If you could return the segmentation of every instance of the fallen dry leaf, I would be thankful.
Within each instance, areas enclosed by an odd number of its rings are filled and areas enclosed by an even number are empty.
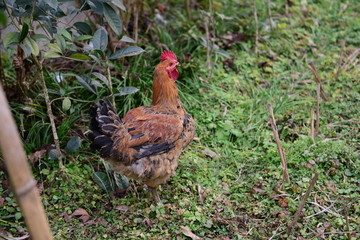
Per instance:
[[[46,154],[47,150],[46,149],[42,149],[42,150],[37,151],[32,154],[28,155],[29,160],[33,163],[37,162],[39,159],[44,158],[42,157]]]
[[[203,152],[205,155],[205,156],[209,157],[213,159],[213,158],[217,157],[217,154],[214,152],[208,149],[204,149]]]
[[[280,198],[278,201],[278,205],[283,208],[288,208],[289,198]]]
[[[119,210],[125,212],[126,212],[130,209],[129,208],[128,206],[117,206],[115,207],[114,208],[114,209]]]
[[[85,209],[80,208],[76,210],[72,213],[72,216],[84,216],[82,215],[86,216],[90,216]]]
[[[193,233],[191,231],[189,228],[184,226],[180,226],[181,230],[181,231],[185,236],[189,237],[194,240],[195,238],[195,240],[202,239]]]

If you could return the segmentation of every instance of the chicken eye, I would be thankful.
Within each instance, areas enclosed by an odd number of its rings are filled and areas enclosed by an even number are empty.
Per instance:
[[[170,63],[169,66],[173,66],[173,63]]]

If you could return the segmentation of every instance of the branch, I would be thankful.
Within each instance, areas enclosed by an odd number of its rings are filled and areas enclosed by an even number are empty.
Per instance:
[[[320,85],[321,97],[322,97],[324,101],[328,101],[328,98],[321,84],[321,80],[317,71],[315,67],[312,63],[308,63],[310,64],[308,66],[313,73],[314,74],[316,83]]]
[[[316,135],[315,133],[314,120],[314,116],[315,114],[313,109],[311,109],[310,116],[310,135],[313,140],[315,140]]]
[[[59,166],[62,171],[64,169],[63,165],[60,144],[55,123],[55,118],[52,111],[49,95],[44,77],[43,67],[41,62],[34,56],[32,54],[32,58],[36,65],[38,69],[40,74],[39,75],[43,89],[46,104],[47,108],[47,113],[50,120],[50,124],[51,124],[54,141],[57,152],[57,156],[59,161]]]
[[[258,18],[257,13],[256,0],[253,0],[254,14],[255,23],[256,31],[255,46],[255,53],[257,56],[258,52],[258,48],[259,36],[259,29]]]
[[[279,155],[281,159],[283,172],[283,178],[284,182],[290,182],[290,180],[287,168],[287,162],[284,151],[283,150],[281,146],[281,144],[277,128],[275,118],[273,113],[273,109],[271,104],[268,104],[269,111],[270,115],[270,121],[273,132],[277,146]]]
[[[297,222],[299,218],[303,208],[306,202],[306,201],[310,194],[317,180],[319,174],[316,172],[315,172],[313,177],[307,190],[298,208],[294,218],[292,222],[289,225],[286,234],[290,234],[291,231],[294,226]]]

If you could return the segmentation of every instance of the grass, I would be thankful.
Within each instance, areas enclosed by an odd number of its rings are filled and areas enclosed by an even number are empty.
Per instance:
[[[360,15],[357,10],[360,6],[355,0],[342,2],[336,1],[308,1],[306,9],[296,0],[290,10],[291,16],[284,16],[280,1],[274,1],[273,14],[277,14],[274,20],[276,27],[273,31],[263,30],[267,23],[265,4],[258,2],[260,30],[259,55],[254,55],[254,27],[251,5],[242,4],[240,10],[236,12],[228,7],[231,2],[215,2],[216,13],[232,16],[233,20],[221,20],[216,16],[214,24],[218,35],[241,31],[251,36],[245,41],[235,42],[230,47],[217,38],[216,43],[231,53],[231,68],[221,56],[214,55],[211,79],[206,68],[206,50],[197,43],[201,35],[201,21],[185,22],[185,13],[178,9],[172,16],[175,24],[151,33],[174,50],[183,62],[178,83],[183,103],[197,122],[197,137],[201,140],[192,142],[181,157],[176,175],[160,189],[163,205],[155,206],[146,189],[134,181],[124,198],[120,192],[107,194],[94,182],[93,171],[104,170],[98,155],[87,151],[88,143],[84,140],[80,151],[68,155],[65,162],[66,171],[64,175],[59,175],[57,162],[45,156],[33,165],[33,171],[37,180],[55,239],[188,239],[184,227],[204,239],[349,239],[346,233],[350,231],[350,239],[360,239],[359,226],[359,124],[360,74],[358,62],[354,62],[335,79],[339,63],[359,46]],[[121,112],[141,104],[148,104],[151,94],[151,74],[157,58],[156,43],[144,40],[148,53],[130,60],[132,65],[120,85],[140,87],[140,92],[117,100],[117,106],[124,106]],[[15,236],[23,234],[25,226],[3,172],[0,173],[3,183],[0,187],[3,203],[0,220],[0,235],[4,231],[10,232]],[[89,104],[72,102],[77,116],[62,112],[60,101],[54,103],[57,113],[63,148],[69,137],[86,130],[88,116],[86,110]],[[307,66],[312,61],[319,72],[330,101],[321,103],[320,135],[314,140],[310,138],[310,109],[315,108],[316,100],[316,86],[311,72]],[[26,126],[28,154],[45,143],[50,143],[52,139],[38,137],[49,135],[47,121],[40,113],[25,121],[33,127]],[[286,154],[291,182],[281,185],[282,173],[280,160],[269,123],[268,102],[273,104],[281,141]],[[302,216],[289,236],[284,233],[292,219],[315,171],[319,172],[319,178],[304,207]],[[51,87],[57,91],[63,89],[80,99],[88,93],[75,82],[68,82]],[[217,156],[209,157],[206,151],[213,151]],[[23,113],[13,104],[17,116]],[[345,49],[341,47],[341,40],[347,41]],[[186,58],[187,53],[191,55],[191,60]],[[52,94],[53,99],[59,95]],[[236,2],[230,4],[241,5]]]

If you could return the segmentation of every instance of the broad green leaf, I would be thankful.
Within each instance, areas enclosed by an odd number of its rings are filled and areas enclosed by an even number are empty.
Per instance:
[[[112,54],[109,59],[116,59],[127,56],[132,56],[137,55],[145,51],[141,48],[136,46],[129,46],[121,49]]]
[[[62,109],[65,111],[69,110],[71,106],[71,100],[67,97],[66,96],[63,100],[62,105]]]
[[[135,43],[135,40],[131,38],[126,36],[121,36],[123,37],[119,40],[122,42]]]
[[[43,34],[34,34],[31,38],[35,40],[36,41],[49,41],[49,40],[47,36]]]
[[[92,82],[93,82],[93,80],[83,75],[79,76],[81,75],[77,75],[75,76],[78,81],[83,87],[97,95],[97,89]]]
[[[116,172],[113,173],[113,174],[115,181],[116,186],[120,189],[126,189],[130,186],[129,181],[129,179],[127,177]]]
[[[32,39],[28,37],[26,37],[23,42],[23,43],[20,44],[20,46],[24,51],[25,55],[28,56],[31,54],[33,54],[35,56],[39,55],[40,51],[39,52],[39,48],[36,42]]]
[[[20,34],[19,32],[10,32],[4,36],[3,41],[4,47],[8,47],[10,45],[14,43],[19,43],[18,38],[19,40]]]
[[[15,212],[15,219],[18,220],[22,217],[22,216],[21,212],[17,212],[16,214]]]
[[[32,39],[33,38],[28,37],[26,39],[25,37],[24,43],[26,43],[30,45],[31,47],[31,51],[34,56],[38,56],[40,52],[38,44]]]
[[[58,5],[59,3],[58,2],[60,1],[56,0],[46,0],[46,2],[52,9],[57,10],[58,9]]]
[[[74,40],[76,41],[80,41],[87,40],[94,38],[90,35],[83,35],[78,37]]]
[[[114,191],[114,189],[112,189],[109,178],[107,174],[102,172],[95,172],[94,175],[95,182],[105,191],[108,193],[110,193]]]
[[[135,87],[124,87],[119,89],[119,93],[114,94],[114,96],[120,96],[127,95],[135,93],[139,91],[139,89]]]
[[[92,59],[88,56],[84,54],[78,53],[73,53],[75,54],[71,54],[69,57],[69,58],[81,60],[90,60]]]
[[[118,35],[121,35],[122,31],[122,22],[119,16],[115,11],[109,4],[105,3],[104,4],[104,14],[105,18],[113,31]]]
[[[104,7],[102,2],[97,0],[86,0],[87,3],[94,12],[100,15],[103,15],[104,11]]]
[[[21,43],[20,46],[24,52],[25,56],[27,57],[31,55],[32,51],[31,45],[27,43],[24,41],[24,43]]]
[[[51,51],[49,51],[45,53],[44,56],[45,59],[50,58],[57,58],[62,56],[57,52]]]
[[[99,49],[97,50],[105,51],[107,47],[108,43],[108,35],[105,29],[103,28],[99,28],[95,33],[92,40],[94,49]]]
[[[65,52],[66,48],[66,42],[63,36],[59,34],[55,34],[54,37],[61,50],[62,53]]]
[[[48,157],[49,159],[54,160],[58,159],[58,157],[59,155],[57,150],[55,149],[51,149],[48,153]]]
[[[60,48],[57,44],[49,43],[44,46],[46,46],[55,51],[59,53],[63,53],[62,52]]]
[[[68,40],[71,40],[71,35],[67,30],[63,29],[58,29],[58,32]]]
[[[23,23],[21,32],[19,38],[19,40],[17,41],[21,42],[25,39],[29,31],[29,27],[28,24],[24,23]]]
[[[92,74],[107,85],[109,85],[108,79],[102,74],[97,72],[93,72]]]
[[[77,136],[70,138],[68,142],[67,143],[66,148],[65,148],[68,153],[71,153],[77,151],[81,146],[81,138]]]
[[[88,24],[84,22],[77,22],[73,24],[75,25],[74,26],[78,29],[80,33],[88,35],[92,35],[92,30],[89,24]]]
[[[122,1],[118,0],[114,0],[110,2],[119,8],[124,11],[126,11],[126,8]]]
[[[0,25],[1,23],[4,27],[7,26],[7,18],[4,12],[1,10],[0,13]]]

